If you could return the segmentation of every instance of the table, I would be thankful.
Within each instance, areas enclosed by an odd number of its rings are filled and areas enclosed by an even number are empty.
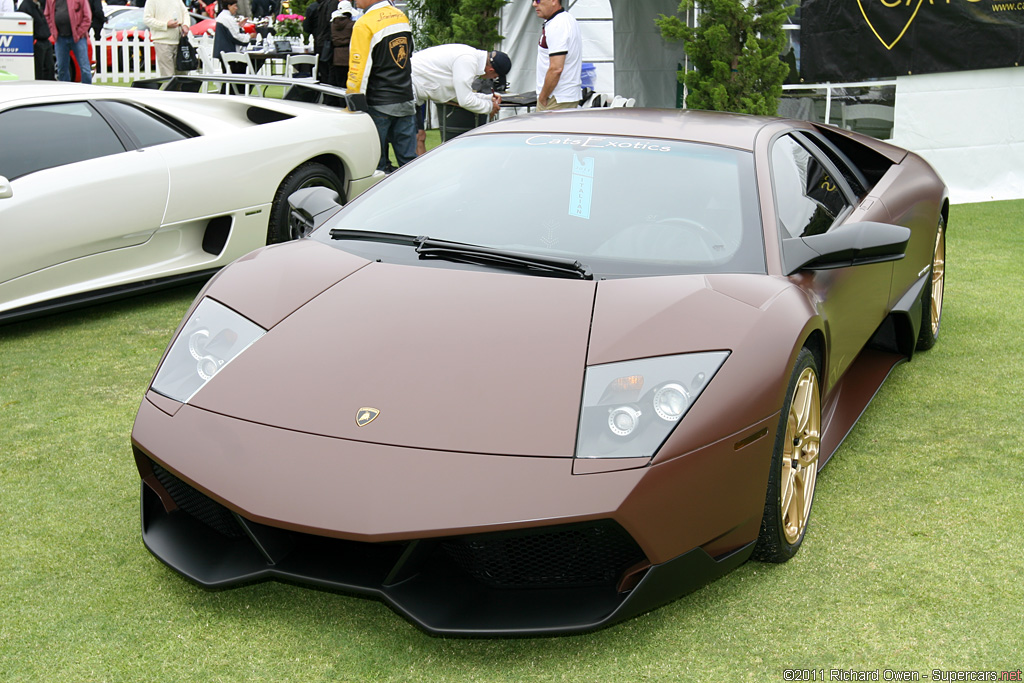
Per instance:
[[[453,103],[442,103],[437,105],[440,132],[442,142],[447,141],[471,129],[489,122],[491,118],[489,114],[477,114],[464,109]],[[501,109],[525,107],[528,113],[536,106],[536,92],[507,95],[502,93]]]
[[[292,55],[307,54],[310,52],[296,51],[281,52],[273,51],[268,52],[261,50],[248,50],[244,52],[248,54],[253,66],[254,72],[259,73],[264,66],[269,62],[269,67],[270,75],[280,75],[291,76],[285,72],[288,57]],[[278,66],[280,66],[280,71],[278,71]]]

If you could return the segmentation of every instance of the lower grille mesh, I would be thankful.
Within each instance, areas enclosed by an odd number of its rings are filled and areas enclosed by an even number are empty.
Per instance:
[[[562,588],[614,586],[627,568],[645,559],[642,550],[623,528],[609,519],[593,522],[438,539],[434,552],[419,569],[429,571],[431,566],[442,574],[456,571],[479,583],[497,589]],[[232,512],[151,460],[153,473],[181,511],[229,539],[246,538],[246,534]],[[380,565],[379,551],[384,544],[345,541],[292,532],[291,537],[299,547],[316,548],[315,555],[321,558],[340,552],[335,561],[345,565],[367,567]],[[401,553],[383,560],[380,570],[382,577],[387,575]]]
[[[226,508],[179,479],[156,463],[151,461],[153,473],[180,509],[220,533],[232,539],[244,537],[245,534],[231,512]]]
[[[624,569],[644,559],[641,549],[621,527],[609,520],[593,523],[447,539],[441,546],[457,565],[479,581],[495,587],[559,587],[613,584],[620,578]]]

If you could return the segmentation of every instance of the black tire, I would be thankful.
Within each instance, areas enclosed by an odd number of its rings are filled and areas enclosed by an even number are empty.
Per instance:
[[[280,243],[305,236],[292,226],[290,221],[291,211],[287,198],[297,190],[310,187],[325,186],[338,192],[339,198],[343,198],[342,181],[330,168],[318,162],[307,162],[295,169],[283,180],[276,193],[272,204],[267,237],[267,244]]]
[[[811,509],[817,475],[821,422],[821,404],[819,374],[813,354],[804,347],[798,355],[789,383],[773,451],[761,528],[753,555],[756,560],[779,563],[785,562],[796,554],[804,538]]]
[[[930,285],[926,285],[922,297],[922,318],[920,331],[916,346],[917,350],[926,350],[932,348],[936,343],[940,329],[944,292],[945,270],[945,242],[946,228],[944,220],[940,218],[937,230],[935,246],[933,252],[932,266],[930,270]]]

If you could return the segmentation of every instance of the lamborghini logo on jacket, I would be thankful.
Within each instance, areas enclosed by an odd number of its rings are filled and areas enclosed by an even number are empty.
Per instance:
[[[357,411],[356,418],[356,423],[359,428],[365,426],[374,420],[378,416],[380,412],[378,409],[370,407],[362,407]]]
[[[401,69],[405,69],[408,62],[410,50],[409,49],[409,41],[407,36],[399,36],[389,41],[388,46],[389,53],[394,61]]]

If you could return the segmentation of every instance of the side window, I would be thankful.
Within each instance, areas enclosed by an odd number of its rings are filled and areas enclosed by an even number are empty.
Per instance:
[[[813,135],[806,134],[800,138],[827,157],[835,166],[846,181],[852,192],[860,199],[867,194],[867,181],[862,172],[854,166],[846,156],[838,149],[834,147],[829,143]]]
[[[792,137],[787,135],[778,139],[773,145],[771,159],[775,196],[778,216],[784,230],[789,236],[798,237],[824,233],[849,206],[848,201],[837,183],[823,165]]]
[[[0,129],[10,132],[0,150],[0,174],[11,180],[41,170],[124,152],[125,148],[110,127],[95,109],[85,102],[70,102],[17,108],[0,113]]]
[[[95,104],[102,109],[104,113],[110,113],[128,130],[130,135],[138,142],[138,148],[144,148],[184,139],[186,135],[169,124],[141,108],[119,101],[99,101]]]

